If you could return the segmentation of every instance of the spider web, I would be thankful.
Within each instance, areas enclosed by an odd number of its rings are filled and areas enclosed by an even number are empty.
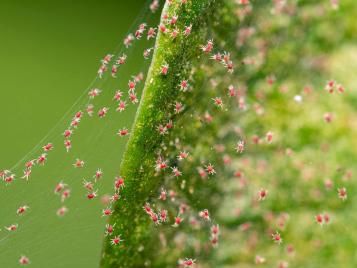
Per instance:
[[[110,69],[112,65],[108,65],[108,70],[102,79],[97,75],[89,85],[60,119],[35,146],[11,167],[7,169],[17,175],[15,181],[9,185],[2,184],[0,189],[1,193],[1,212],[0,225],[6,227],[12,224],[18,224],[18,230],[11,232],[2,227],[0,233],[0,267],[17,267],[20,256],[24,255],[28,257],[35,267],[98,267],[101,245],[106,219],[101,217],[104,206],[102,201],[103,197],[112,193],[112,185],[115,176],[119,174],[119,166],[127,138],[116,135],[119,129],[126,127],[130,130],[138,104],[132,104],[128,98],[128,81],[133,80],[133,76],[142,72],[145,76],[150,60],[144,60],[143,55],[144,50],[153,46],[153,40],[146,41],[146,31],[140,40],[134,40],[132,46],[126,48],[122,41],[130,33],[134,34],[140,23],[147,23],[148,28],[156,26],[158,19],[158,14],[153,15],[149,7],[151,1],[146,1],[140,13],[133,20],[132,25],[126,33],[122,31],[120,42],[114,50],[110,51],[103,50],[103,57],[106,53],[115,55],[111,63],[124,53],[127,57],[127,62],[118,68],[117,78],[110,77]],[[51,142],[54,146],[53,151],[48,152],[48,160],[44,166],[35,165],[28,181],[21,179],[25,163],[38,157],[43,151],[42,146]],[[69,126],[73,117],[78,111],[82,111],[84,115],[78,127],[73,131],[72,146],[68,154],[65,149],[63,133]],[[103,178],[94,185],[98,195],[94,200],[87,200],[87,191],[83,186],[83,180],[94,181],[93,176],[98,168],[103,171]],[[60,181],[64,182],[71,191],[71,196],[62,203],[60,196],[54,194],[54,188]],[[122,113],[116,112],[117,103],[113,98],[116,90],[122,91],[128,106]],[[91,101],[88,96],[88,91],[95,88],[102,90],[100,95]],[[15,215],[17,208],[24,205],[29,206],[29,210],[22,216]],[[58,217],[55,212],[62,206],[68,207],[68,213],[63,217]],[[97,111],[104,106],[109,108],[108,114],[103,118],[98,118]],[[84,167],[79,169],[74,168],[73,164],[77,158],[85,161]],[[86,108],[89,103],[94,104],[94,113],[91,117],[86,114]],[[136,92],[140,100],[144,81],[136,85]]]

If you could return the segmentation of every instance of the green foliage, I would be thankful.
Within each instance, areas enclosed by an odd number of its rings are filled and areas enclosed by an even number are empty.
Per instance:
[[[110,222],[115,223],[125,242],[124,247],[115,248],[110,245],[110,240],[106,239],[102,258],[101,267],[142,267],[146,261],[151,260],[150,256],[156,251],[155,247],[148,248],[146,241],[150,239],[149,221],[143,211],[143,206],[149,198],[156,197],[159,186],[162,181],[162,176],[155,174],[155,163],[163,138],[156,129],[161,124],[165,124],[168,120],[173,119],[171,103],[178,97],[180,81],[189,75],[194,60],[199,54],[199,45],[204,42],[207,35],[207,22],[218,1],[190,1],[190,5],[184,5],[178,8],[175,4],[170,7],[166,4],[162,12],[171,15],[176,14],[181,18],[177,27],[182,30],[192,23],[192,34],[188,37],[181,36],[174,40],[162,33],[158,33],[153,59],[148,74],[141,101],[120,170],[120,174],[125,178],[125,188],[122,194],[122,198],[117,203]],[[169,70],[167,76],[159,74],[163,64],[169,64]],[[145,248],[145,252],[141,252],[140,248]]]

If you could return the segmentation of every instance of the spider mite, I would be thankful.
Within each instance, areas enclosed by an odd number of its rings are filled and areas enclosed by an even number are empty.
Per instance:
[[[145,49],[143,53],[143,57],[146,59],[149,59],[150,56],[153,49],[154,48],[147,48],[149,49]]]
[[[161,222],[166,222],[167,220],[168,213],[167,210],[160,210],[159,213],[159,217]]]
[[[70,191],[71,193],[70,189],[65,189],[62,193],[61,198],[61,202],[63,202],[70,197]]]
[[[68,212],[68,208],[64,206],[63,206],[57,210],[57,213],[56,211],[57,216],[62,217]]]
[[[211,244],[214,248],[218,247],[218,244],[219,240],[218,236],[212,235],[210,239]]]
[[[210,57],[210,58],[215,61],[217,62],[221,62],[223,58],[221,53],[217,53],[213,55]]]
[[[102,64],[98,70],[97,75],[98,73],[99,78],[102,78],[104,74],[107,70],[107,66],[103,64]]]
[[[102,210],[102,216],[109,216],[113,213],[112,209],[108,207],[108,208]]]
[[[114,98],[113,96],[113,100],[118,101],[120,101],[123,95],[123,93],[119,90],[118,89],[115,93]]]
[[[126,48],[128,48],[130,45],[131,47],[131,45],[134,40],[134,38],[133,34],[129,34],[124,40],[123,42]]]
[[[65,147],[67,152],[69,152],[69,151],[71,148],[72,147],[71,142],[70,140],[66,139],[64,142]]]
[[[65,130],[63,134],[64,138],[70,138],[73,133],[73,131],[69,129]]]
[[[332,122],[333,118],[333,117],[332,113],[327,112],[327,113],[324,114],[324,118],[325,122],[330,123]]]
[[[5,176],[3,179],[6,184],[9,184],[13,182],[15,178],[15,174],[12,174]]]
[[[135,76],[133,76],[135,82],[139,83],[140,82],[144,79],[144,74],[141,72],[139,73]]]
[[[273,233],[272,236],[272,240],[278,244],[281,244],[282,243],[282,239],[280,234],[276,231],[276,233]]]
[[[233,73],[234,71],[234,65],[232,61],[230,61],[224,64],[224,65],[227,69],[228,73]]]
[[[172,167],[171,170],[172,168],[172,172],[173,174],[176,178],[181,176],[182,174],[182,172],[176,167]]]
[[[124,178],[122,177],[116,177],[115,180],[114,184],[114,188],[115,190],[119,190],[125,187],[125,185]]]
[[[129,80],[128,84],[129,90],[129,92],[133,92],[135,89],[136,85],[136,81],[134,80],[135,81]]]
[[[107,65],[109,64],[111,60],[114,56],[113,54],[107,54],[104,58],[103,60],[100,61],[104,64]]]
[[[159,0],[153,0],[151,4],[150,5],[150,10],[153,12],[151,13],[155,13],[159,7]]]
[[[180,31],[176,28],[174,29],[173,29],[170,35],[172,39],[174,39],[179,35]]]
[[[238,101],[239,107],[241,110],[245,110],[246,109],[246,105],[245,98],[244,97],[240,97]]]
[[[258,193],[258,200],[260,201],[265,200],[266,196],[267,198],[268,192],[268,191],[264,189],[260,189]]]
[[[62,181],[58,183],[55,188],[54,193],[57,194],[61,192],[61,191],[68,185],[64,184]]]
[[[208,164],[205,168],[207,173],[210,175],[214,175],[216,172],[213,165],[212,164]]]
[[[168,167],[167,160],[165,160],[160,156],[159,156],[156,161],[155,170],[157,171],[164,170]]]
[[[87,194],[87,198],[90,200],[95,199],[93,198],[97,197],[97,194],[98,190],[90,192]]]
[[[203,179],[205,179],[207,176],[207,172],[201,167],[197,167],[197,169],[199,176]]]
[[[166,129],[170,129],[173,128],[173,124],[172,120],[169,120],[166,124],[166,126],[165,124]]]
[[[30,169],[35,165],[35,161],[37,160],[31,160],[25,163],[25,167],[26,169]],[[2,177],[4,175],[1,174],[0,176]]]
[[[116,111],[123,112],[125,110],[126,106],[126,101],[120,101],[120,103],[119,103],[117,108]]]
[[[347,199],[347,191],[345,187],[341,188],[339,188],[338,191],[338,197],[343,200],[343,201]]]
[[[185,151],[181,151],[178,155],[177,158],[180,162],[181,161],[187,158],[189,153]]]
[[[175,114],[177,114],[183,111],[184,109],[184,107],[182,103],[180,102],[174,102],[176,103],[172,105],[174,105],[174,110]]]
[[[327,225],[330,221],[330,216],[326,213],[323,215],[324,221]]]
[[[164,24],[160,24],[159,27],[158,26],[160,32],[164,34],[167,33],[168,33],[169,30],[167,28]]]
[[[179,213],[180,215],[185,213],[189,208],[187,204],[185,203],[181,203],[179,207]]]
[[[26,169],[23,171],[24,175],[20,178],[25,179],[28,181],[29,178],[32,172],[32,170],[30,169]]]
[[[211,99],[213,100],[213,101],[216,106],[220,108],[223,108],[223,102],[221,97],[216,97]]]
[[[97,171],[96,171],[94,176],[95,180],[96,181],[100,179],[103,175],[103,173],[101,169],[97,169]]]
[[[134,93],[129,93],[129,98],[132,103],[133,104],[134,104],[138,103],[138,99],[136,94]]]
[[[139,27],[135,32],[135,37],[137,40],[141,39],[141,38],[143,34],[146,29],[146,25],[147,27],[146,23],[143,23],[139,25]]]
[[[270,75],[266,77],[266,81],[268,85],[272,86],[276,81],[276,77],[274,75]]]
[[[198,215],[203,219],[207,221],[210,221],[209,211],[207,209],[203,209],[205,210],[200,211]]]
[[[29,208],[29,206],[25,205],[24,206],[20,206],[17,210],[16,212],[18,216],[19,214],[20,216],[24,214],[25,214],[25,213]]]
[[[95,89],[91,89],[88,93],[89,98],[92,99],[100,95],[101,91],[100,89],[94,88]]]
[[[123,137],[123,136],[127,136],[129,133],[129,132],[127,128],[123,128],[123,129],[118,130],[117,135]]]
[[[211,235],[214,235],[218,236],[220,231],[219,229],[219,225],[218,224],[216,225],[212,225],[212,226],[210,230],[211,230]]]
[[[80,122],[80,118],[75,118],[71,121],[71,125],[70,123],[71,127],[77,128],[77,126],[78,126]]]
[[[163,188],[161,188],[160,195],[158,199],[163,200],[161,201],[165,201],[167,198],[167,191]]]
[[[180,90],[184,92],[186,92],[188,89],[189,85],[187,80],[182,80],[179,85]]]
[[[98,111],[98,116],[101,118],[105,117],[109,109],[110,108],[104,107],[102,108]]]
[[[85,163],[84,161],[77,158],[74,164],[72,165],[76,168],[83,168]]]
[[[340,93],[344,93],[345,90],[343,86],[338,84],[336,87],[337,87],[337,92]]]
[[[30,262],[29,258],[25,256],[21,256],[19,260],[19,264],[22,265],[26,265],[30,264]]]
[[[88,104],[86,108],[86,111],[89,117],[90,116],[91,117],[93,115],[94,111],[94,105],[92,104]]]
[[[46,145],[42,147],[45,152],[51,151],[53,148],[53,144],[51,143],[50,143],[46,144]]]
[[[325,87],[325,91],[326,89],[329,93],[333,93],[335,88],[336,82],[333,80],[329,80],[331,81],[328,81]]]
[[[117,65],[113,65],[111,69],[111,76],[114,78],[118,77],[116,75],[118,71],[118,66]]]
[[[159,225],[160,223],[159,216],[155,213],[153,212],[150,214],[149,215],[151,219],[155,225]]]
[[[120,199],[120,195],[118,193],[114,193],[110,198],[110,202],[112,203],[115,202]]]
[[[273,133],[269,131],[266,135],[266,139],[268,143],[271,143],[273,139]]]
[[[166,76],[168,72],[169,68],[169,65],[167,64],[163,64],[161,67],[160,74]]]
[[[106,224],[105,229],[105,236],[109,236],[113,234],[112,233],[114,232],[115,223],[114,225],[108,224]]]
[[[183,268],[193,267],[195,265],[196,261],[196,260],[188,258],[184,259],[186,260],[179,260],[179,265],[185,267]]]
[[[118,245],[124,240],[121,239],[121,235],[117,235],[119,236],[115,236],[115,237],[111,239],[111,244],[114,245]]]
[[[235,97],[237,94],[236,90],[233,85],[230,85],[228,88],[228,96],[233,97]]]
[[[210,115],[210,113],[206,111],[204,114],[203,119],[206,123],[210,123],[213,121],[213,117],[214,116]]]
[[[188,25],[190,26],[185,26],[185,28],[183,32],[183,35],[186,37],[190,35],[192,30],[192,24]]]
[[[47,154],[45,153],[41,154],[37,159],[37,164],[42,165],[44,165],[47,159]]]
[[[183,219],[184,218],[179,217],[181,216],[179,214],[176,218],[175,216],[175,220],[173,225],[172,226],[176,228],[182,223]]]
[[[156,34],[156,28],[154,28],[150,27],[147,33],[147,40],[150,40],[151,38],[155,38]]]
[[[169,192],[169,196],[172,202],[174,202],[177,194],[176,193],[174,190],[170,190]]]
[[[149,215],[153,213],[153,209],[152,211],[151,207],[149,203],[146,203],[143,208],[144,208],[144,210],[148,215],[149,213]]]
[[[83,187],[89,191],[93,191],[94,187],[93,183],[85,180],[83,180]]]
[[[324,223],[324,218],[322,214],[319,214],[315,216],[315,219],[318,224],[322,226]]]
[[[16,223],[17,224],[12,224],[6,227],[5,225],[5,228],[6,230],[11,231],[16,231],[18,228],[18,224]]]
[[[125,64],[127,59],[127,55],[126,54],[122,54],[122,56],[118,57],[118,58],[115,63],[117,64],[115,65],[121,65]]]
[[[236,145],[235,149],[237,153],[242,153],[244,151],[245,147],[245,142],[241,140],[242,141],[239,141]]]
[[[209,40],[206,45],[201,45],[200,47],[203,52],[207,54],[210,53],[213,49],[213,40]]]
[[[169,22],[171,25],[175,25],[177,23],[178,17],[176,14],[174,14],[169,21]]]

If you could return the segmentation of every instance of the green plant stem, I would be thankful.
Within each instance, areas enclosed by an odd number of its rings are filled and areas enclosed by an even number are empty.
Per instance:
[[[199,45],[206,43],[207,33],[207,23],[212,17],[213,11],[221,1],[209,0],[191,0],[185,5],[170,5],[166,4],[162,12],[171,15],[175,13],[179,18],[177,26],[181,31],[192,23],[192,34],[187,37],[180,35],[174,40],[167,34],[159,33],[156,41],[155,50],[146,81],[141,101],[123,159],[120,168],[120,175],[125,178],[125,187],[121,194],[121,198],[114,206],[114,211],[110,219],[110,223],[115,225],[115,235],[120,235],[124,241],[121,245],[114,246],[110,244],[110,237],[105,238],[100,267],[144,267],[147,260],[151,259],[152,254],[156,249],[147,247],[151,238],[152,224],[143,209],[144,203],[153,197],[157,197],[157,192],[163,177],[155,172],[154,166],[163,137],[157,130],[158,124],[165,124],[172,116],[172,104],[176,99],[179,93],[179,84],[182,79],[187,79],[193,63],[200,53]],[[169,64],[169,70],[166,76],[160,74],[162,64]]]

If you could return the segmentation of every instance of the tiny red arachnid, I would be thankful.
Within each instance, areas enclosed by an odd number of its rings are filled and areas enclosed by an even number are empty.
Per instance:
[[[111,244],[114,245],[118,245],[124,240],[121,239],[121,235],[117,235],[119,236],[115,236],[115,237],[111,239]]]
[[[19,260],[19,264],[22,265],[26,265],[30,264],[30,262],[29,258],[23,255],[22,255]]]
[[[209,211],[206,209],[203,210],[199,212],[199,216],[203,219],[207,221],[210,221]]]
[[[209,164],[205,167],[207,172],[209,175],[214,175],[216,172],[213,165],[212,164]]]
[[[25,213],[29,208],[30,207],[26,205],[22,205],[24,206],[20,206],[17,210],[17,212],[16,210],[17,215],[21,215],[25,214]]]
[[[264,200],[267,196],[268,195],[268,191],[265,189],[260,189],[258,193],[258,197],[259,201],[260,201]]]
[[[276,232],[272,234],[272,240],[278,244],[281,244],[282,242],[282,238],[280,234],[278,234],[280,233],[276,231]]]

